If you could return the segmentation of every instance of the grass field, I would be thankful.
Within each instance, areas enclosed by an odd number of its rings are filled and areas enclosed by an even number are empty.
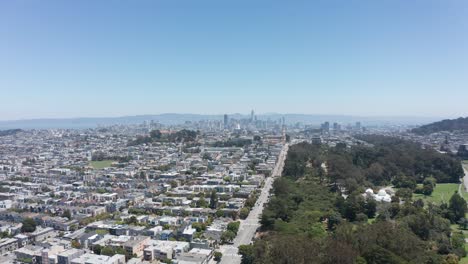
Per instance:
[[[101,169],[109,167],[111,167],[111,164],[115,161],[111,160],[105,160],[101,161],[91,161],[89,165],[95,169]]]
[[[460,184],[448,183],[444,183],[446,184],[437,184],[433,192],[430,196],[426,196],[422,194],[413,194],[413,200],[421,199],[425,202],[430,202],[438,204],[444,202],[448,203],[449,200],[455,191],[458,191],[459,187]]]

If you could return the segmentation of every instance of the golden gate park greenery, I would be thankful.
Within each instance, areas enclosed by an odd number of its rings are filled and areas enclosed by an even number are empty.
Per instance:
[[[418,184],[434,184],[433,181],[458,183],[462,173],[460,161],[454,158],[429,149],[423,149],[417,144],[399,139],[377,136],[363,136],[359,138],[368,143],[350,147],[340,143],[335,147],[302,143],[290,147],[282,177],[274,181],[273,194],[262,215],[262,237],[255,241],[253,245],[243,245],[238,248],[244,264],[290,263],[311,264],[339,263],[344,264],[365,263],[369,264],[392,263],[455,263],[466,254],[463,234],[451,229],[451,225],[463,220],[467,210],[465,201],[458,193],[452,193],[447,203],[434,204],[412,199],[412,195]],[[367,187],[375,188],[389,185],[394,185],[409,192],[397,192],[391,203],[376,202],[372,199],[366,199],[362,194]]]
[[[134,140],[128,142],[128,146],[134,146],[143,144],[147,144],[155,142],[170,142],[174,143],[181,142],[192,142],[196,140],[198,132],[190,130],[184,129],[179,131],[171,133],[163,133],[159,130],[152,130],[148,136],[139,136]]]

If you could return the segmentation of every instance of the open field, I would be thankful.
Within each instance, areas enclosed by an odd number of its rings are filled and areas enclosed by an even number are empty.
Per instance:
[[[459,187],[460,184],[452,183],[446,183],[444,184],[437,184],[433,192],[430,196],[426,196],[422,194],[413,194],[413,200],[421,199],[425,202],[430,202],[439,204],[443,202],[449,203],[448,202],[449,200],[455,191],[458,191]],[[462,192],[464,192],[463,189],[462,187]]]
[[[90,166],[91,166],[95,169],[101,169],[109,167],[111,167],[111,166],[114,161],[112,160],[105,160],[101,161],[92,161],[90,162]]]

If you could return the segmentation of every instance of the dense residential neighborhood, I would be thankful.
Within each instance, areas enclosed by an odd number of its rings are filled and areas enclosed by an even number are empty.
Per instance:
[[[1,230],[0,251],[0,262],[39,263],[197,263],[208,263],[221,258],[220,245],[232,243],[239,231],[239,226],[248,216],[261,194],[267,178],[271,177],[286,141],[285,126],[281,121],[267,122],[254,120],[253,114],[250,120],[213,121],[169,127],[151,121],[140,125],[99,127],[95,129],[78,129],[20,130],[0,136],[0,226]]]
[[[378,126],[364,127],[360,122],[344,125],[326,122],[319,126],[286,123],[284,118],[275,121],[257,119],[253,112],[249,118],[216,120],[188,121],[174,126],[151,121],[135,125],[115,125],[84,129],[26,129],[5,133],[0,138],[0,263],[71,263],[75,264],[166,263],[182,264],[229,263],[248,263],[241,249],[265,235],[264,210],[274,189],[274,182],[281,176],[289,145],[308,144],[334,149],[347,148],[373,148],[375,135],[382,135],[376,142],[390,138],[400,138],[420,143],[411,152],[425,147],[456,156],[455,145],[464,143],[468,139],[461,134],[436,133],[425,136],[413,134],[407,128]],[[342,171],[335,183],[345,199],[357,188],[366,200],[372,199],[379,204],[392,203],[399,194],[391,187],[378,188],[372,184],[356,187]],[[289,162],[284,173],[289,177],[303,175]],[[316,165],[326,174],[333,169],[329,162]]]

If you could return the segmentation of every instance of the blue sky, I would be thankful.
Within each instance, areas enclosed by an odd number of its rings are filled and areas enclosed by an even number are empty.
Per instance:
[[[291,113],[408,116],[429,116],[452,117],[468,115],[468,1],[346,0],[303,1],[207,0],[127,1],[64,1],[32,0],[28,1],[0,1],[0,120],[52,117],[116,116],[173,112],[217,114],[249,111]]]

